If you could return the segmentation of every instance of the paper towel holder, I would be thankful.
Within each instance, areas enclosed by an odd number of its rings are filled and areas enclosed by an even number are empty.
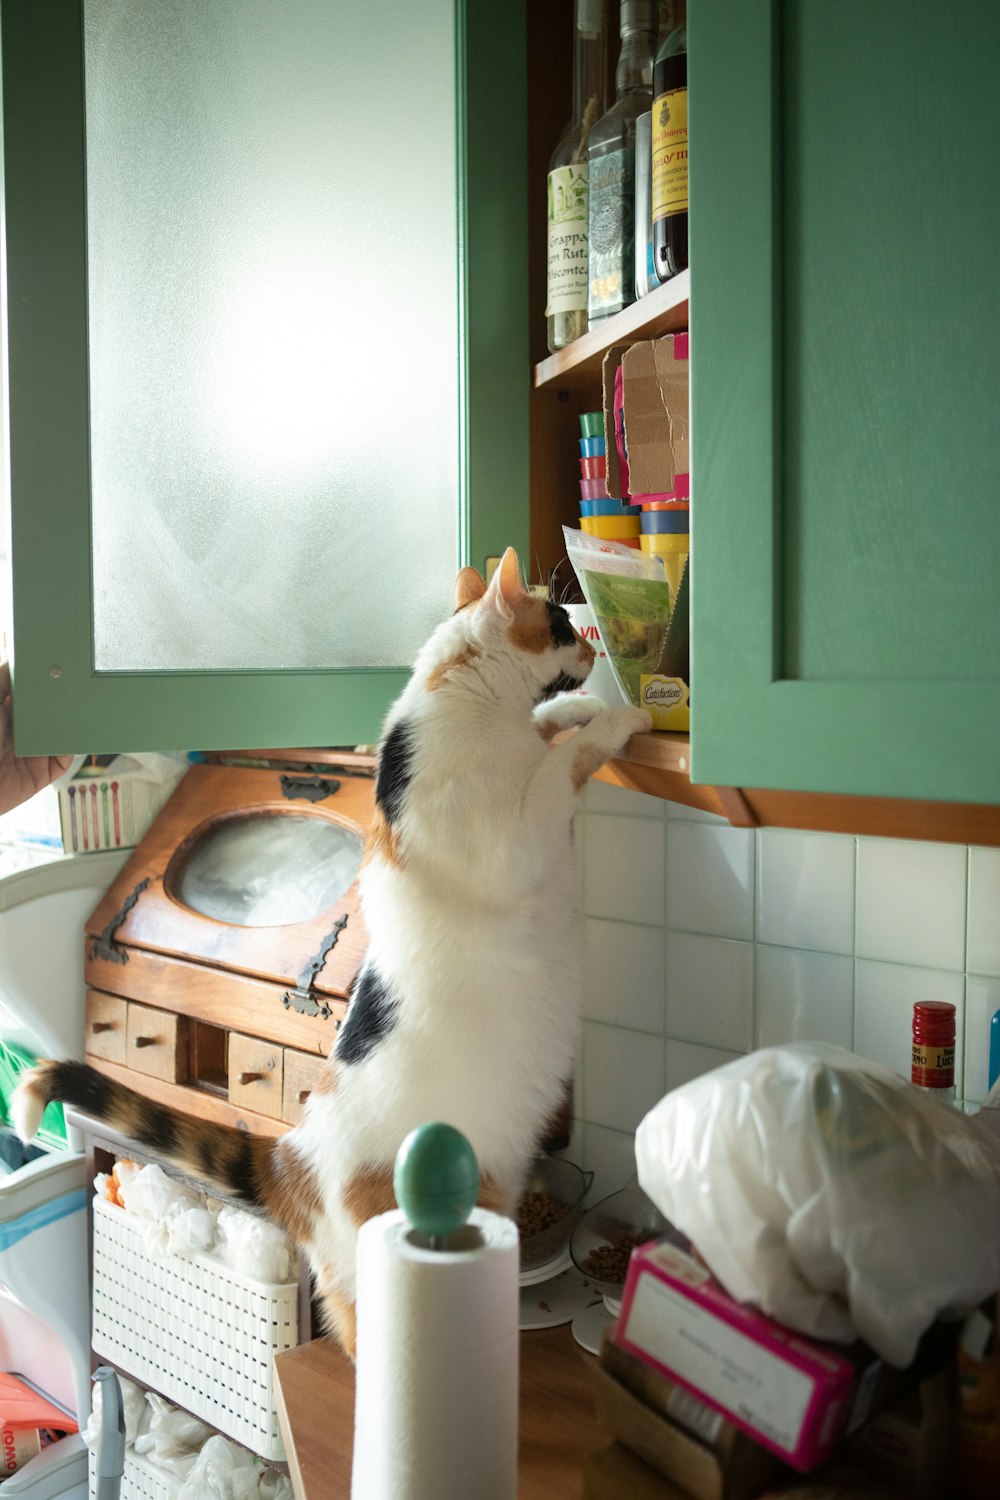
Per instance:
[[[480,1175],[476,1155],[467,1138],[456,1128],[444,1122],[431,1122],[418,1127],[408,1134],[396,1155],[393,1181],[396,1200],[411,1226],[408,1236],[412,1243],[431,1250],[462,1251],[476,1248],[484,1242],[481,1230],[467,1222],[479,1193]]]

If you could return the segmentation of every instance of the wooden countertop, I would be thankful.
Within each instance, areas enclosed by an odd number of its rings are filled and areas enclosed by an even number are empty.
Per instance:
[[[597,1360],[575,1344],[569,1324],[551,1329],[530,1331],[520,1334],[519,1500],[579,1500],[582,1495],[582,1460],[585,1454],[607,1442],[596,1420],[589,1375]],[[354,1368],[332,1341],[319,1339],[277,1356],[274,1364],[278,1414],[296,1500],[347,1500],[350,1495],[354,1408]]]

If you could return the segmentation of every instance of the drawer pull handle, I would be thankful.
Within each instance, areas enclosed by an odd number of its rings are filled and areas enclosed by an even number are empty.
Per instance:
[[[155,1037],[138,1036],[135,1040],[135,1047],[141,1048],[158,1045],[160,1039]]]
[[[113,1030],[115,1029],[115,1023],[108,1021],[94,1021],[91,1027],[93,1033],[97,1034]]]
[[[304,1104],[309,1097],[312,1091],[310,1090],[301,1090],[298,1094],[297,1101],[300,1105]]]
[[[243,1072],[238,1076],[238,1081],[241,1086],[245,1086],[257,1081],[261,1081],[265,1076],[259,1072]]]

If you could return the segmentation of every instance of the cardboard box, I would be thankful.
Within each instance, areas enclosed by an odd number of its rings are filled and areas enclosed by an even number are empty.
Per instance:
[[[647,1403],[616,1376],[614,1357],[605,1360],[604,1354],[594,1374],[596,1411],[607,1433],[696,1500],[753,1500],[769,1482],[788,1472],[775,1457],[681,1387],[650,1370],[649,1374],[663,1385],[656,1393],[657,1407]],[[632,1357],[617,1348],[620,1359],[632,1361]],[[681,1424],[685,1421],[696,1427],[700,1436]]]
[[[586,1456],[583,1465],[583,1500],[689,1500],[685,1493],[621,1445],[614,1443]]]
[[[629,347],[621,357],[625,435],[629,473],[629,488],[632,496],[675,492],[678,475],[690,474],[689,368],[688,351],[689,341],[687,333],[642,341]]]
[[[629,492],[627,471],[623,472],[620,464],[615,429],[614,408],[615,376],[624,356],[631,346],[627,345],[613,345],[607,351],[602,362],[602,394],[605,440],[605,489],[608,496],[615,498],[626,498]]]
[[[671,1244],[661,1242],[639,1248],[631,1256],[615,1338],[621,1346],[694,1394],[767,1449],[799,1471],[810,1471],[825,1460],[848,1424],[855,1395],[863,1401],[884,1365],[868,1351],[859,1370],[857,1356],[809,1339],[786,1328],[752,1308],[734,1301],[703,1266]]]
[[[64,852],[74,854],[92,853],[109,849],[135,847],[175,788],[188,766],[182,758],[165,755],[150,754],[141,756],[121,755],[89,756],[75,776],[60,784],[58,792],[60,823]]]

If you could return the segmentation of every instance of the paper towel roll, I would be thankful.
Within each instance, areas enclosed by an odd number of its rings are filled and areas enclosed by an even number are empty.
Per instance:
[[[447,1238],[447,1249],[431,1249],[426,1238],[414,1232],[400,1209],[363,1224],[357,1238],[357,1371],[352,1500],[517,1500],[517,1464],[519,1257],[518,1229],[511,1220],[475,1207],[465,1228]]]

